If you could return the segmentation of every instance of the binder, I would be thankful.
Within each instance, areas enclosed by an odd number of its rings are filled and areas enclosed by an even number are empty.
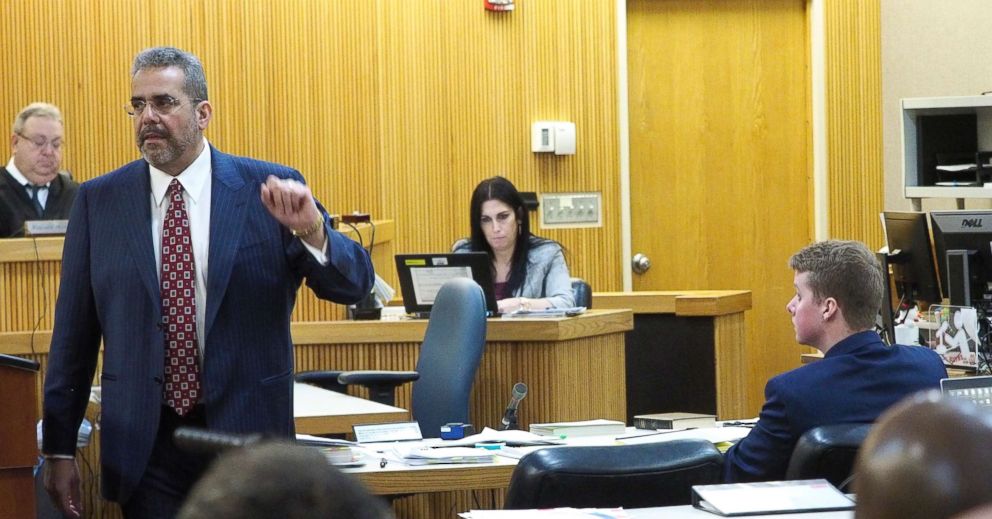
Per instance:
[[[852,500],[824,479],[783,481],[692,486],[692,505],[696,508],[722,516],[739,516],[767,514],[849,510],[854,508],[855,504]]]

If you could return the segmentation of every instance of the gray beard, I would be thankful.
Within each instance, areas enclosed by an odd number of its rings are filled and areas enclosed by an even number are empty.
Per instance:
[[[145,160],[151,165],[161,169],[161,165],[165,165],[177,159],[191,147],[195,145],[202,137],[196,126],[195,121],[191,121],[190,125],[183,129],[182,137],[178,138],[174,135],[167,136],[164,141],[164,146],[154,149],[150,149],[143,144],[138,147]]]
[[[196,135],[192,134],[187,134],[186,138],[181,140],[174,137],[170,137],[165,140],[164,146],[151,149],[143,145],[141,150],[145,160],[154,166],[159,167],[167,164],[177,159],[197,141]]]

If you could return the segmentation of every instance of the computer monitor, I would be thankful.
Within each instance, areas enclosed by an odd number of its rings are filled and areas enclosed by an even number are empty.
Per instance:
[[[897,293],[901,301],[906,302],[921,300],[931,303],[940,303],[941,295],[931,242],[926,213],[918,212],[901,212],[887,211],[882,214],[888,250],[887,261],[891,267]]]
[[[930,213],[933,238],[941,281],[943,296],[949,299],[952,305],[977,307],[988,315],[992,298],[992,289],[989,284],[992,279],[992,209],[982,211],[934,211]]]
[[[405,310],[410,316],[427,318],[433,306],[435,297],[444,282],[456,277],[464,277],[472,279],[481,287],[486,301],[487,311],[490,316],[498,315],[498,307],[493,286],[491,270],[491,262],[486,252],[470,252],[466,253],[397,254],[395,259]]]

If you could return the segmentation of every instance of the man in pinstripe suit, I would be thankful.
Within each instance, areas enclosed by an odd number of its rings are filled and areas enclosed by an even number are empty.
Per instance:
[[[81,516],[79,474],[74,458],[76,430],[84,413],[100,347],[103,342],[101,441],[102,494],[121,504],[126,518],[172,518],[209,460],[176,449],[171,436],[176,426],[193,425],[233,433],[259,432],[282,437],[293,435],[292,394],[293,351],[290,334],[290,315],[302,280],[321,298],[352,304],[370,292],[374,272],[364,249],[330,228],[326,212],[313,198],[300,173],[287,167],[224,154],[209,145],[202,134],[213,116],[201,63],[195,56],[175,48],[150,48],[137,55],[132,70],[132,95],[126,111],[133,117],[136,143],[144,158],[81,185],[67,232],[44,398],[44,453],[46,457],[46,487],[59,508],[69,516]],[[175,355],[175,345],[166,346],[166,338],[175,333],[162,308],[171,305],[159,269],[175,260],[161,253],[179,221],[192,249],[192,264],[183,270],[195,278],[182,310],[195,317],[195,333],[186,334],[183,360],[196,369],[195,390],[173,399],[167,358]]]

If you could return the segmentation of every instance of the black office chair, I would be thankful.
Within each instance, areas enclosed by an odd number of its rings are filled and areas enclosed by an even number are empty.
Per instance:
[[[485,344],[486,326],[486,304],[482,289],[469,278],[456,278],[445,283],[436,296],[418,358],[416,371],[344,371],[337,375],[336,381],[343,386],[354,384],[369,387],[370,399],[391,405],[395,403],[395,388],[406,382],[413,381],[411,411],[425,438],[439,437],[441,425],[451,422],[469,423],[469,399]],[[312,377],[319,380],[322,376],[302,373],[296,379]]]
[[[580,306],[588,309],[592,309],[592,291],[590,285],[585,280],[575,277],[570,278],[574,302],[574,306]]]
[[[858,450],[870,431],[872,424],[835,424],[813,428],[802,435],[794,448],[786,474],[786,480],[825,478],[843,491],[849,484]]]
[[[593,447],[557,447],[541,449],[522,457],[513,472],[504,505],[504,509],[519,509],[565,507],[623,507],[627,508],[682,505],[691,503],[691,486],[720,483],[723,459],[719,451],[708,441],[699,438],[633,445]]]

